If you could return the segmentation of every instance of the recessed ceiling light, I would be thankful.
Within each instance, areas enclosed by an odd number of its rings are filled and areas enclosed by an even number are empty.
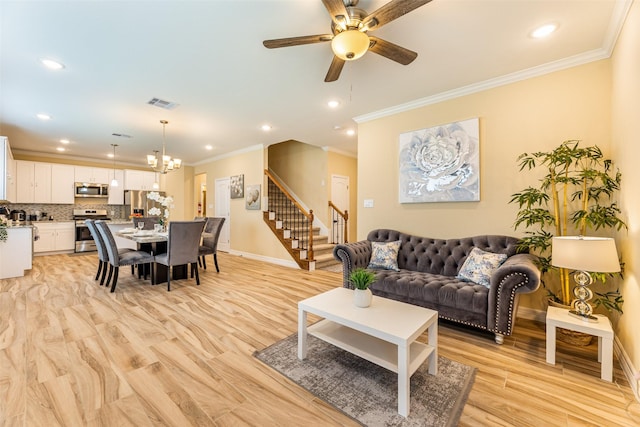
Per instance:
[[[548,36],[554,32],[557,28],[558,26],[555,24],[546,24],[536,29],[531,33],[531,37],[536,38],[543,38]]]
[[[51,118],[51,116],[47,114],[42,113],[38,113],[40,114],[37,114],[37,118],[39,118],[41,120],[50,120]]]
[[[65,68],[64,64],[61,63],[57,61],[50,59],[44,58],[40,60],[43,65],[48,68],[52,70],[59,70]]]
[[[107,157],[112,158],[114,158],[115,157],[113,153],[109,153],[108,152]]]
[[[63,147],[57,147],[56,149],[57,151],[62,152],[66,151],[67,150]]]
[[[326,104],[331,108],[337,108],[340,104],[340,102],[336,100],[331,100]]]
[[[348,136],[352,136],[356,134],[355,130],[351,129],[348,129],[346,132],[346,133]]]
[[[63,144],[68,144],[71,142],[67,139],[60,139],[59,142]]]
[[[211,145],[206,145],[205,148],[207,150],[212,150],[213,148],[213,146]]]
[[[272,126],[268,124],[265,124],[261,126],[261,129],[266,132],[266,131],[270,131],[272,128]]]

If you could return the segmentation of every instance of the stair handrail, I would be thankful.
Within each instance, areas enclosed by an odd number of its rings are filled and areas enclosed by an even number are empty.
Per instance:
[[[348,243],[348,220],[349,216],[348,213],[348,209],[343,212],[330,200],[329,200],[328,204],[330,208],[331,208],[343,218],[344,222],[344,243]]]
[[[307,212],[305,208],[301,206],[298,202],[289,192],[278,180],[275,176],[265,169],[264,171],[266,176],[268,176],[271,181],[282,191],[285,195],[301,212],[305,216],[311,221],[313,220],[313,211]]]
[[[310,262],[314,260],[313,243],[313,227],[314,217],[313,210],[310,209],[308,213],[304,207],[302,207],[298,202],[290,193],[268,169],[265,169],[264,172],[268,179],[276,185],[281,192],[285,195],[287,199],[291,201],[296,207],[308,220],[308,238],[309,246],[307,250],[308,254],[307,258]]]

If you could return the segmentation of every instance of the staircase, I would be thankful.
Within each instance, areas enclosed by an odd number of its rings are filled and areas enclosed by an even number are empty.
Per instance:
[[[338,261],[333,258],[333,249],[335,245],[328,242],[328,236],[320,234],[320,228],[312,226],[314,217],[312,209],[308,213],[269,172],[265,170],[268,181],[268,211],[262,213],[265,222],[280,241],[301,269],[312,271],[318,268],[325,268],[332,265],[339,265]]]

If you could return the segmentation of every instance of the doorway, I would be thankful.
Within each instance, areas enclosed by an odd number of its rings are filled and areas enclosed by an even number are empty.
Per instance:
[[[331,202],[343,212],[349,211],[349,202],[350,198],[349,187],[349,176],[331,175]],[[344,224],[340,221],[332,221],[331,230],[332,235],[331,236],[333,242],[343,243],[346,236],[344,236]]]

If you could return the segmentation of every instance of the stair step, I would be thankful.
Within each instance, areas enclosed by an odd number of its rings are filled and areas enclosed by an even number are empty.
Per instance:
[[[325,243],[317,244],[317,242],[315,238],[314,239],[314,243],[313,247],[314,253],[314,258],[316,258],[317,259],[319,255],[330,254],[333,258],[333,248],[336,246],[333,244]]]
[[[316,264],[316,268],[322,268],[326,267],[330,265],[336,265],[340,264],[340,261],[339,261],[334,258],[332,252],[331,254],[327,254],[315,255],[314,253],[314,257]]]

